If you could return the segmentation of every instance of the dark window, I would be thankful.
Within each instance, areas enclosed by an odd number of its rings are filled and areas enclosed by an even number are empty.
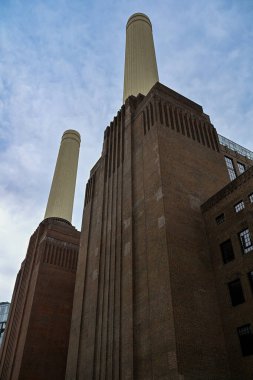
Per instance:
[[[6,324],[6,322],[1,322],[0,325],[0,336],[2,336],[5,330]]]
[[[239,233],[239,236],[241,244],[242,249],[244,254],[245,254],[253,250],[253,247],[251,238],[250,234],[249,229],[245,229]]]
[[[232,159],[229,159],[231,158],[225,156],[225,160],[227,167],[229,175],[231,181],[235,179],[236,177],[236,171],[235,173],[234,165]]]
[[[234,258],[234,256],[233,247],[230,239],[228,239],[228,240],[220,244],[220,248],[222,253],[222,256],[224,264],[233,260]]]
[[[248,273],[248,276],[252,291],[253,293],[253,271],[252,271]]]
[[[216,222],[218,225],[224,222],[225,220],[224,213],[220,214],[220,215],[216,217]]]
[[[228,283],[228,286],[230,294],[232,306],[236,306],[240,304],[245,302],[245,301],[241,284],[240,279],[238,279]]]
[[[242,353],[243,356],[253,355],[253,336],[250,323],[237,328],[237,330],[240,342]]]
[[[238,167],[240,174],[244,173],[246,169],[245,165],[239,162],[237,162]]]
[[[253,202],[253,193],[249,194],[249,200],[252,204]]]
[[[235,212],[237,213],[245,208],[245,206],[243,201],[242,201],[238,202],[238,203],[234,205]]]
[[[1,345],[1,344],[3,337],[6,326],[6,322],[1,322],[0,325],[0,347]]]

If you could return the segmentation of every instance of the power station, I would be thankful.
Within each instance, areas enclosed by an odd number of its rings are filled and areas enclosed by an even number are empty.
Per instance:
[[[252,380],[253,374],[253,164],[253,153],[219,135],[200,105],[165,86],[159,82],[151,22],[145,14],[138,13],[131,16],[127,23],[123,105],[105,131],[101,156],[91,170],[86,189],[81,233],[77,231],[71,224],[80,139],[79,133],[70,129],[63,134],[45,217],[31,237],[26,256],[17,277],[8,320],[0,355],[0,376],[1,380],[187,380]]]

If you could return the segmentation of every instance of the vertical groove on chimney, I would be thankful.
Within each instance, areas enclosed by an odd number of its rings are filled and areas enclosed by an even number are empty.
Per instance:
[[[150,123],[149,109],[150,108],[146,107],[147,121],[148,126],[148,130],[150,130],[150,126],[151,122]]]
[[[219,147],[219,143],[217,133],[214,127],[212,125],[212,132],[215,144],[215,146],[218,153],[220,151]]]
[[[150,110],[151,122],[151,126],[155,125],[154,124],[154,114],[152,100],[149,104]]]
[[[189,119],[190,119],[187,113],[184,115],[185,124],[186,128],[186,131],[187,137],[190,137],[189,128]]]
[[[205,146],[205,144],[206,146],[204,137],[203,133],[202,124],[200,119],[197,119],[197,123],[199,127],[202,144]]]
[[[194,126],[193,125],[194,119],[192,118],[191,117],[189,121],[190,127],[192,138],[194,141],[195,139]]]
[[[146,123],[145,110],[143,111],[142,112],[143,125],[144,135],[146,135]]]
[[[210,124],[206,124],[207,128],[207,130],[211,146],[214,151],[215,149],[215,148],[212,136],[210,129]]]
[[[200,139],[198,126],[197,123],[196,118],[195,117],[193,124],[193,125],[195,128],[195,129],[197,140],[200,144]]]
[[[185,126],[184,121],[182,115],[182,110],[180,109],[178,113],[181,127],[182,134],[185,135]]]
[[[202,121],[203,122],[201,122],[205,138],[206,142],[208,147],[210,148],[210,144],[207,133],[206,127],[206,123]]]
[[[161,101],[159,101],[158,105],[159,109],[160,123],[163,124],[164,122],[163,118],[162,105]]]
[[[121,151],[120,147],[121,149],[120,139],[122,127],[121,118],[121,112],[122,111],[118,112],[117,119],[118,128],[117,143],[117,152],[118,150],[117,159],[117,168],[119,168],[121,160],[120,161],[121,155]]]
[[[125,138],[124,140],[125,132],[125,108],[123,105],[122,114],[122,164],[124,161],[124,142]]]
[[[167,106],[165,102],[164,104],[164,108],[165,122],[166,126],[169,127],[168,115],[167,110]]]
[[[175,123],[174,116],[173,108],[170,104],[169,106],[169,112],[171,124],[171,127],[174,131],[175,127]]]

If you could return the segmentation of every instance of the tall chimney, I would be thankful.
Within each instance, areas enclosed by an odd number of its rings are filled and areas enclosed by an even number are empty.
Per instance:
[[[126,27],[126,38],[125,61],[124,86],[123,103],[131,95],[137,96],[140,93],[146,95],[155,83],[159,81],[158,74],[152,30],[152,25],[148,17],[144,14],[140,13],[136,13],[129,18]]]
[[[45,215],[45,218],[56,217],[64,219],[71,223],[72,217],[74,197],[78,162],[80,143],[80,134],[74,130],[66,130],[63,134],[59,151],[54,174],[50,192]]]

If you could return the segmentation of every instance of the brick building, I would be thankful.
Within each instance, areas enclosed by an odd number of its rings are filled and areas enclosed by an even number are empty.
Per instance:
[[[252,360],[253,350],[253,244],[252,236],[253,228],[253,167],[250,167],[248,170],[223,188],[202,205],[202,209],[205,219],[216,284],[218,301],[220,306],[224,333],[232,372],[237,379],[251,379],[253,372]]]
[[[235,179],[232,184],[248,174],[249,168],[244,174],[240,172],[252,165],[252,161],[235,150],[220,144],[218,136],[207,115],[203,113],[202,107],[161,84],[157,83],[146,96],[130,97],[105,132],[102,156],[92,170],[86,191],[83,225],[79,255],[66,379],[86,378],[93,379],[195,379],[252,379],[253,356],[245,358],[249,361],[248,368],[244,364],[244,357],[240,350],[240,337],[237,335],[237,365],[231,356],[228,336],[235,335],[236,328],[251,322],[250,316],[225,333],[220,298],[216,288],[216,272],[213,268],[213,252],[207,237],[201,206],[232,179],[231,169]],[[253,299],[249,299],[249,311],[252,307]],[[231,364],[237,367],[236,372]]]
[[[105,131],[101,157],[92,169],[86,188],[81,235],[66,220],[55,218],[45,219],[32,237],[25,261],[17,278],[7,332],[0,361],[0,373],[3,380],[31,379],[102,380],[166,380],[252,380],[253,376],[253,309],[253,239],[252,209],[253,191],[253,153],[218,134],[200,105],[157,82],[158,75],[150,33],[151,23],[144,14],[131,16],[127,25],[130,43],[136,45],[130,52],[138,52],[138,62],[129,57],[124,104]],[[142,71],[139,85],[134,80],[134,93],[131,87],[131,70],[138,74],[145,51],[138,51],[140,35],[150,49],[150,59],[153,60],[148,82],[153,83],[148,92],[144,92],[145,76]]]
[[[50,379],[59,380],[64,378],[66,363],[75,279],[80,233],[64,220],[50,218],[43,221],[31,237],[25,259],[18,274],[12,298],[7,328],[4,336],[0,358],[0,380],[11,379],[37,380]]]
[[[42,380],[46,379],[59,380],[63,379],[65,374],[75,281],[79,246],[80,233],[71,225],[80,140],[80,134],[74,130],[67,130],[63,134],[58,155],[44,219],[30,238],[27,252],[16,279],[6,330],[0,353],[0,380],[14,379],[25,380]]]

